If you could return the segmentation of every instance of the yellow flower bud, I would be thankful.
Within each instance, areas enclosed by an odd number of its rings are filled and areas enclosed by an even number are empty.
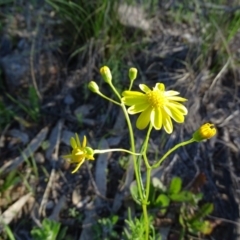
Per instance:
[[[129,77],[130,81],[134,81],[136,79],[137,75],[137,69],[135,68],[130,68],[129,71]]]
[[[112,75],[110,70],[107,66],[103,66],[100,70],[100,72],[103,78],[106,83],[111,83],[112,79]]]
[[[88,84],[88,87],[91,91],[95,93],[99,93],[99,88],[96,82],[92,81]]]
[[[208,123],[206,123],[202,125],[198,130],[194,132],[193,137],[194,140],[198,142],[203,141],[203,140],[212,138],[216,133],[217,131],[214,125],[215,124]]]

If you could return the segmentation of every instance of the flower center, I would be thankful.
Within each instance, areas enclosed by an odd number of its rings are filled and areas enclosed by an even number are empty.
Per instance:
[[[151,91],[150,90],[147,94],[146,92],[147,99],[149,103],[152,107],[153,108],[161,108],[165,105],[166,101],[166,99],[163,94],[162,92],[155,90]]]

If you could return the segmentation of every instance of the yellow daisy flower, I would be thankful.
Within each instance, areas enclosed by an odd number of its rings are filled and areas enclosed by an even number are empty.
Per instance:
[[[131,114],[141,113],[137,120],[136,125],[138,129],[142,129],[146,128],[150,121],[154,128],[157,130],[161,129],[163,125],[166,132],[170,134],[173,130],[172,119],[179,123],[184,123],[184,117],[188,112],[187,108],[179,102],[184,102],[188,100],[178,96],[179,92],[171,90],[169,91],[165,91],[165,87],[163,83],[157,83],[152,90],[144,84],[139,85],[140,88],[144,93],[136,91],[124,91],[122,100],[125,105],[132,107],[128,108],[128,113]]]
[[[78,134],[75,133],[75,138],[73,137],[71,137],[70,142],[72,149],[73,147],[72,153],[68,155],[64,155],[63,158],[68,159],[70,159],[70,161],[68,162],[72,163],[77,164],[76,168],[71,172],[74,173],[81,167],[81,165],[84,163],[85,159],[92,160],[94,160],[93,153],[94,155],[94,152],[92,148],[88,147],[86,147],[87,143],[87,140],[85,135],[83,139],[82,146],[79,139]]]

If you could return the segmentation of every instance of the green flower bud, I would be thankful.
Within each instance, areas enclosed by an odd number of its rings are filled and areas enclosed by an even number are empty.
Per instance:
[[[217,131],[214,125],[214,124],[209,123],[205,123],[205,124],[201,126],[198,130],[194,132],[193,137],[194,140],[198,142],[208,139],[212,138],[216,133]]]
[[[129,71],[129,77],[130,81],[134,81],[136,79],[137,75],[137,69],[135,68],[130,68]]]
[[[110,70],[107,66],[103,66],[100,70],[100,72],[103,78],[106,83],[111,83],[112,79],[112,75]]]
[[[91,91],[95,93],[99,93],[99,88],[96,82],[92,81],[88,84],[88,87]]]
[[[85,149],[84,149],[86,154],[90,156],[93,156],[94,154],[94,150],[93,149],[89,147],[85,147]]]

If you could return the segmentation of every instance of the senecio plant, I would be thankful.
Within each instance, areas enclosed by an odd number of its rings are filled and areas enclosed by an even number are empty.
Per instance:
[[[138,199],[137,203],[141,204],[142,210],[142,216],[144,220],[144,230],[143,239],[150,239],[149,226],[149,218],[147,208],[150,203],[149,196],[150,192],[151,172],[152,170],[159,167],[164,160],[174,151],[180,147],[195,142],[199,142],[213,137],[216,133],[216,129],[212,123],[206,123],[193,133],[192,138],[176,145],[165,153],[160,159],[151,165],[147,156],[148,144],[151,131],[164,129],[170,135],[173,131],[173,126],[172,119],[178,123],[183,123],[188,112],[187,108],[183,104],[187,99],[179,96],[179,92],[172,90],[166,90],[163,83],[157,83],[153,89],[144,84],[140,84],[139,87],[141,91],[133,91],[132,89],[133,83],[137,76],[137,68],[129,68],[129,77],[130,81],[129,88],[121,93],[116,89],[112,81],[112,75],[110,70],[106,65],[99,70],[105,82],[109,85],[116,97],[115,99],[110,98],[101,92],[96,82],[91,81],[88,86],[91,91],[122,108],[128,126],[130,142],[130,150],[122,149],[104,149],[106,150],[93,149],[87,146],[86,136],[85,135],[81,144],[77,133],[70,141],[72,149],[72,153],[63,157],[67,159],[76,166],[72,173],[75,173],[81,166],[85,160],[94,160],[94,155],[108,152],[119,151],[125,152],[131,154],[133,159],[136,182]],[[134,114],[139,114],[136,123],[136,127],[141,130],[148,128],[145,138],[140,149],[136,151],[133,127],[129,117]],[[144,181],[140,169],[141,169],[142,159],[146,169],[146,177]]]

